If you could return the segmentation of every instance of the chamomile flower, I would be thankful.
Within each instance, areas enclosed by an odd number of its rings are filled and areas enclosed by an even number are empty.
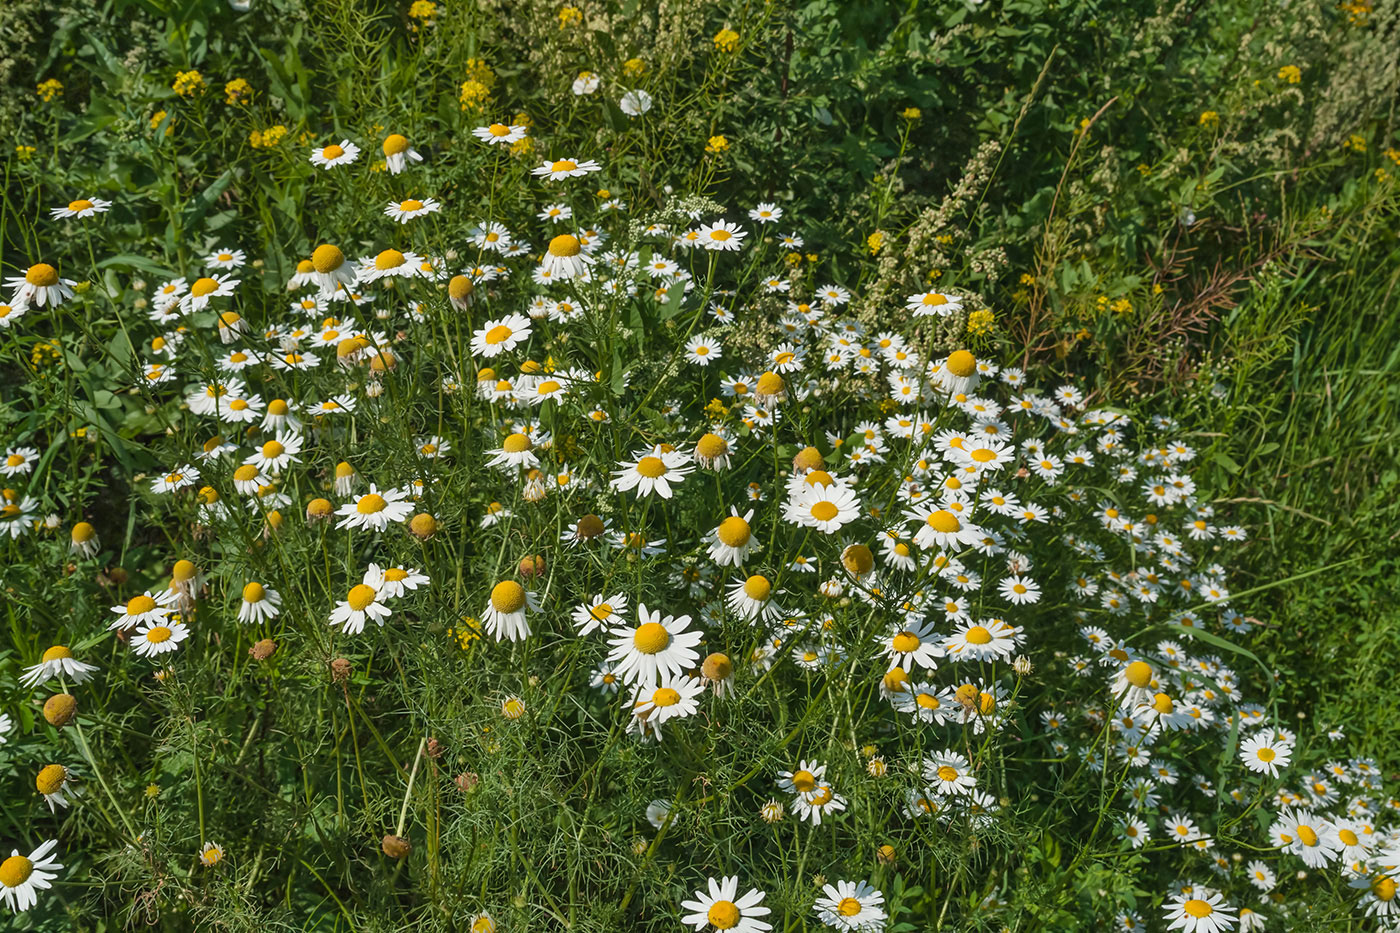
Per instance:
[[[564,280],[576,278],[585,274],[594,261],[583,249],[583,245],[578,237],[571,234],[560,234],[551,238],[541,261],[541,269],[553,280]]]
[[[165,620],[162,624],[143,625],[138,628],[130,643],[137,656],[152,657],[176,651],[181,643],[189,636],[189,630],[181,621]]]
[[[702,335],[697,335],[690,338],[684,346],[684,357],[690,364],[706,367],[723,356],[723,346],[719,341]]]
[[[471,344],[472,352],[489,358],[512,350],[530,338],[532,330],[529,318],[517,313],[498,319],[488,321],[473,333]]]
[[[214,298],[231,297],[240,281],[228,274],[199,277],[190,286],[189,291],[180,298],[181,309],[186,315],[205,309]],[[236,323],[231,321],[221,321],[221,339],[225,331],[241,332]],[[233,341],[226,338],[225,344]]]
[[[314,149],[310,157],[311,163],[328,171],[336,167],[350,164],[357,160],[361,149],[347,139],[343,139],[339,144],[332,144]]]
[[[51,856],[58,844],[56,840],[49,840],[42,843],[27,856],[22,856],[18,849],[12,849],[12,855],[0,863],[0,901],[7,905],[16,913],[24,912],[36,905],[38,900],[37,891],[50,888],[59,870],[64,867]]]
[[[762,905],[765,893],[752,887],[742,896],[738,895],[738,876],[728,876],[720,879],[708,878],[706,891],[697,890],[692,900],[681,901],[682,910],[691,912],[682,916],[682,923],[693,926],[699,932],[711,927],[717,931],[732,931],[736,933],[764,933],[772,928],[770,924],[757,918],[769,915],[771,909]]]
[[[403,523],[414,511],[413,503],[407,500],[407,493],[400,489],[380,489],[372,482],[368,492],[336,510],[341,519],[337,524],[336,528],[364,528],[374,531],[383,531],[390,522]]]
[[[131,598],[124,604],[112,607],[111,611],[119,617],[109,625],[109,630],[118,630],[125,631],[141,625],[160,624],[176,610],[172,606],[178,595],[169,589],[154,593],[149,590],[140,595]]]
[[[71,280],[61,278],[55,267],[46,263],[38,263],[29,267],[25,275],[6,279],[5,287],[14,289],[9,303],[12,308],[49,307],[54,308],[75,296],[73,288],[77,283]]]
[[[423,161],[423,157],[411,147],[409,141],[405,136],[395,133],[386,137],[381,146],[381,150],[385,157],[387,170],[392,175],[396,175],[404,171],[410,161],[419,162]]]
[[[1249,770],[1276,778],[1280,768],[1286,768],[1291,761],[1292,747],[1285,743],[1277,741],[1272,734],[1266,731],[1255,734],[1241,743],[1239,755],[1242,762]]]
[[[391,616],[392,610],[382,602],[379,588],[372,582],[361,582],[350,587],[344,599],[336,604],[332,611],[328,621],[331,626],[339,627],[344,635],[357,635],[363,632],[367,621],[373,621],[382,628],[385,619]]]
[[[391,248],[380,251],[375,256],[362,258],[357,273],[357,280],[361,283],[370,283],[387,278],[402,278],[409,279],[419,277],[425,259],[412,252],[406,252]]]
[[[51,219],[84,218],[91,217],[109,210],[112,202],[93,197],[75,200],[62,207],[50,209]]]
[[[1235,909],[1223,902],[1223,894],[1192,886],[1181,893],[1173,896],[1163,908],[1165,918],[1170,921],[1167,930],[1180,930],[1184,933],[1223,933],[1235,927]]]
[[[726,604],[733,613],[742,619],[750,621],[770,621],[782,615],[784,611],[775,603],[775,598],[778,594],[768,578],[759,574],[754,574],[742,579],[737,579],[730,584]]]
[[[299,463],[300,459],[297,455],[301,452],[303,443],[301,435],[290,431],[278,432],[275,438],[264,442],[252,455],[245,459],[244,463],[255,467],[273,476],[279,475],[293,463]]]
[[[709,535],[710,544],[708,552],[710,557],[719,566],[740,566],[757,544],[750,524],[755,510],[749,509],[742,517],[735,508],[731,507],[731,515],[723,520]]]
[[[694,649],[703,638],[703,632],[686,630],[692,621],[689,615],[663,617],[660,611],[649,611],[644,603],[639,603],[637,626],[620,625],[611,629],[609,641],[612,646],[608,659],[618,675],[628,682],[655,682],[663,673],[678,674],[696,664],[700,656]]]
[[[654,681],[644,680],[633,683],[631,697],[625,706],[633,715],[628,728],[657,739],[661,739],[661,725],[670,720],[694,715],[699,710],[698,699],[704,691],[706,685],[698,678],[682,675],[663,673]]]
[[[385,215],[402,224],[406,224],[411,220],[441,211],[441,203],[431,197],[420,199],[410,198],[399,201],[392,201],[388,203],[384,211]]]
[[[68,647],[61,645],[54,645],[45,651],[39,663],[25,669],[20,679],[21,684],[32,689],[59,677],[77,684],[87,682],[94,672],[98,670],[97,666],[77,661]]]
[[[493,123],[486,126],[477,127],[472,130],[472,135],[488,145],[509,146],[525,138],[528,133],[528,127],[519,125],[511,125],[499,123]]]
[[[938,670],[937,660],[945,656],[940,638],[926,622],[914,620],[907,623],[905,627],[878,639],[883,652],[889,659],[889,669],[898,667],[907,671],[917,666],[930,671]]]
[[[672,484],[678,484],[695,469],[685,454],[673,449],[668,450],[658,447],[648,451],[636,452],[632,461],[620,461],[609,486],[620,492],[636,491],[638,498],[654,494],[669,500],[673,495]]]
[[[601,166],[594,160],[562,159],[553,161],[546,161],[532,171],[532,175],[552,181],[585,176],[591,173],[601,171]]]
[[[6,450],[4,459],[0,463],[0,473],[7,477],[27,475],[32,471],[34,463],[38,462],[39,456],[37,449],[30,447],[11,447]]]
[[[860,499],[850,487],[833,483],[804,483],[797,487],[784,508],[784,520],[826,534],[833,534],[860,517]]]
[[[883,930],[888,916],[883,907],[884,895],[866,881],[858,882],[839,880],[834,884],[823,885],[823,896],[818,898],[814,906],[818,919],[829,926],[848,933]]]
[[[540,607],[539,594],[533,593],[513,580],[502,580],[491,588],[491,596],[482,612],[482,621],[486,622],[486,627],[497,642],[521,642],[531,635],[527,615],[531,612],[539,612]]]
[[[279,593],[259,582],[249,581],[242,589],[237,621],[247,624],[259,624],[277,617],[280,613],[281,598]]]
[[[619,624],[627,609],[628,601],[625,595],[618,593],[610,596],[598,595],[588,602],[578,606],[571,616],[579,636],[585,636],[599,630],[608,630]]]
[[[742,247],[742,240],[748,235],[738,225],[721,219],[713,224],[701,226],[698,231],[699,242],[706,250],[733,251],[739,251]]]
[[[204,261],[205,267],[211,269],[230,270],[238,268],[246,263],[246,254],[241,250],[222,248],[216,248]]]
[[[38,793],[42,795],[49,806],[51,813],[55,812],[56,806],[66,808],[70,805],[68,797],[78,797],[80,792],[73,779],[72,772],[60,764],[48,764],[36,774],[35,783]]]

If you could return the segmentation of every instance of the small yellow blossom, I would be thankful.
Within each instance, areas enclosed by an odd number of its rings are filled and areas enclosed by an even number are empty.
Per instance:
[[[460,109],[465,110],[472,109],[484,109],[484,104],[489,98],[490,90],[484,83],[475,79],[469,79],[460,85],[459,94]]]
[[[1126,298],[1119,298],[1110,303],[1110,310],[1119,315],[1123,315],[1131,312],[1133,308],[1131,302]]]
[[[252,89],[250,85],[245,79],[238,78],[226,83],[224,89],[227,105],[235,105],[248,102],[252,95]]]
[[[1198,119],[1198,124],[1202,126],[1217,126],[1219,123],[1219,113],[1213,110],[1202,111]]]
[[[1301,80],[1301,71],[1299,67],[1294,65],[1287,65],[1280,68],[1277,75],[1278,79],[1290,84],[1298,84]]]
[[[252,147],[256,149],[261,148],[271,148],[277,146],[286,135],[288,131],[286,127],[281,125],[275,125],[261,131],[255,130],[250,132],[249,140]]]
[[[180,97],[192,97],[202,93],[206,86],[204,79],[196,69],[177,73],[171,89]]]
[[[993,332],[995,321],[995,314],[989,309],[979,309],[969,314],[966,325],[968,334],[974,336],[985,336]]]
[[[1033,286],[1036,281],[1034,276],[1029,273],[1022,273],[1019,279],[1020,284],[1028,286]]]
[[[1352,134],[1342,144],[1343,148],[1358,152],[1363,152],[1367,151],[1367,141],[1365,137],[1359,134]]]
[[[525,136],[510,145],[509,151],[512,156],[527,156],[534,152],[535,145],[533,140],[530,136]]]
[[[559,22],[561,28],[567,28],[581,25],[583,21],[583,13],[579,8],[572,6],[564,6],[559,10],[557,15]]]
[[[51,102],[63,91],[63,87],[62,83],[55,79],[47,79],[37,85],[36,90],[37,95],[45,102]]]
[[[622,69],[624,76],[631,78],[639,77],[645,73],[647,69],[646,63],[640,58],[635,57],[622,62]]]
[[[421,26],[429,26],[433,24],[437,15],[437,5],[431,0],[415,0],[408,9],[408,15],[415,29]]]
[[[884,232],[876,230],[866,238],[866,246],[871,256],[877,255],[880,251],[884,243]]]
[[[740,39],[739,33],[729,28],[722,29],[714,36],[713,41],[717,50],[726,53],[733,53],[737,49]]]
[[[716,135],[709,137],[705,150],[707,153],[716,154],[724,152],[729,149],[729,143],[726,137],[722,135]]]
[[[717,421],[725,419],[729,414],[729,408],[718,398],[712,398],[704,408],[704,412],[711,421]]]
[[[18,145],[15,150],[17,158],[21,161],[27,161],[32,158],[36,150],[34,146]]]
[[[921,119],[922,115],[921,108],[911,106],[906,108],[901,112],[901,116],[906,120],[912,122]]]

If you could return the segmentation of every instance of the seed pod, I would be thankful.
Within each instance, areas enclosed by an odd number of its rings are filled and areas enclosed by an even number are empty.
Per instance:
[[[49,724],[59,728],[66,726],[73,721],[77,714],[78,710],[76,699],[70,694],[64,693],[51,696],[45,703],[43,709],[43,716]]]
[[[400,836],[390,834],[383,836],[382,845],[382,851],[388,856],[395,859],[405,858],[410,852],[412,847],[409,840]]]

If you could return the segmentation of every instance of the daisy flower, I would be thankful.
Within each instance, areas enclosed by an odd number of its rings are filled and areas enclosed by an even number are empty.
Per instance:
[[[744,620],[771,620],[781,615],[783,610],[773,601],[776,594],[770,580],[764,576],[755,574],[731,583],[726,603],[731,611]]]
[[[537,219],[544,221],[550,221],[554,223],[561,223],[573,217],[573,208],[563,203],[555,203],[545,206],[537,215]]]
[[[486,126],[474,128],[472,132],[473,136],[489,145],[511,145],[525,138],[528,133],[528,128],[524,126],[495,123]]]
[[[315,278],[320,288],[320,294],[327,297],[337,295],[343,288],[348,289],[356,283],[357,274],[355,269],[347,260],[344,254],[338,247],[331,244],[321,244],[313,252],[311,258]]]
[[[1163,908],[1165,918],[1170,921],[1167,930],[1180,930],[1184,933],[1222,933],[1235,927],[1234,909],[1224,903],[1222,894],[1191,886],[1181,893],[1173,896]]]
[[[936,316],[948,316],[961,309],[963,300],[957,296],[931,291],[908,296],[906,303],[906,310],[912,312],[915,317]]]
[[[213,298],[233,296],[235,287],[241,282],[228,274],[199,277],[191,284],[188,292],[180,298],[180,309],[187,314],[203,310]],[[225,340],[226,344],[232,340]]]
[[[1266,731],[1257,734],[1244,741],[1240,747],[1239,756],[1245,767],[1252,771],[1276,778],[1280,768],[1287,767],[1291,760],[1292,748],[1288,744],[1277,741],[1272,734]]]
[[[1009,660],[1019,646],[1018,636],[1021,630],[1002,621],[993,619],[976,624],[965,623],[951,636],[944,640],[944,649],[948,657],[955,661],[990,660]]]
[[[80,684],[90,679],[93,672],[99,670],[96,666],[77,661],[68,647],[56,644],[45,651],[39,663],[25,669],[20,679],[23,685],[32,689],[56,678],[62,678]]]
[[[50,888],[58,870],[64,867],[53,858],[52,854],[58,844],[56,840],[49,840],[42,843],[27,856],[21,856],[18,849],[12,849],[12,855],[0,863],[0,901],[6,904],[16,913],[24,912],[37,904],[37,891]]]
[[[474,332],[471,343],[472,352],[489,358],[513,350],[531,336],[532,330],[529,318],[517,313],[495,320],[489,320],[479,329]]]
[[[274,477],[295,462],[301,462],[297,454],[301,453],[303,441],[299,434],[292,432],[278,432],[275,438],[264,442],[244,463],[266,471]]]
[[[689,615],[663,617],[659,611],[649,611],[644,604],[638,604],[638,622],[636,626],[619,625],[611,629],[609,641],[612,646],[608,659],[617,674],[626,681],[655,683],[662,674],[678,674],[699,662],[699,653],[693,649],[704,638],[701,631],[686,631],[692,619]]]
[[[814,908],[818,917],[823,923],[842,931],[870,931],[881,930],[885,927],[886,913],[882,906],[884,902],[883,894],[865,881],[857,882],[838,880],[835,885],[827,884],[823,886],[823,896],[817,899]]]
[[[746,558],[751,550],[757,546],[750,523],[754,514],[751,508],[741,517],[735,508],[731,507],[731,515],[720,523],[708,536],[710,540],[709,555],[719,566],[739,566]]]
[[[979,544],[982,538],[982,530],[967,521],[967,511],[949,507],[949,503],[928,503],[904,512],[906,519],[922,523],[914,536],[915,545],[925,549],[954,550]]]
[[[823,817],[829,813],[837,813],[846,809],[846,799],[835,792],[833,787],[828,783],[822,782],[809,794],[798,795],[792,802],[793,809],[799,820],[811,822],[815,826],[820,825]]]
[[[487,607],[483,612],[482,617],[491,633],[498,640],[520,641],[528,637],[531,632],[526,616],[528,611],[540,611],[539,595],[528,591],[518,583],[507,580],[497,583],[492,589]]]
[[[507,472],[513,472],[519,469],[534,469],[540,467],[540,462],[534,452],[534,444],[530,436],[520,432],[509,434],[503,441],[501,447],[486,451],[492,457],[487,462],[487,466]]]
[[[400,134],[389,134],[382,143],[382,151],[385,157],[387,169],[392,176],[400,173],[406,168],[409,161],[421,162],[424,158],[411,147],[406,137]]]
[[[967,758],[953,750],[944,750],[923,759],[923,776],[935,792],[945,796],[971,793],[975,788],[976,781]]]
[[[222,248],[218,248],[204,259],[205,268],[227,270],[235,269],[246,263],[246,254],[241,250],[230,250]]]
[[[601,171],[601,166],[595,161],[589,160],[563,159],[554,161],[546,161],[531,172],[535,176],[545,178],[552,181],[575,177],[583,177],[590,173]]]
[[[77,283],[67,279],[61,279],[55,267],[46,263],[39,263],[30,267],[23,276],[8,278],[4,283],[6,287],[15,289],[10,299],[11,306],[27,309],[31,306],[40,307],[48,306],[56,307],[65,301],[74,297],[73,287]]]
[[[381,569],[376,563],[370,563],[362,582],[374,585],[378,581],[377,588],[384,599],[403,597],[408,591],[416,590],[421,586],[426,586],[431,582],[428,575],[417,570],[398,566]]]
[[[580,238],[570,234],[560,234],[551,239],[542,259],[541,268],[553,280],[566,280],[582,276],[594,260],[584,252]]]
[[[427,197],[420,200],[411,198],[400,201],[390,201],[384,211],[385,215],[402,224],[406,224],[413,219],[440,211],[442,206],[435,198]]]
[[[28,310],[27,306],[21,303],[7,304],[0,302],[0,330],[6,329],[15,324],[26,314]]]
[[[784,517],[786,521],[827,534],[833,534],[860,516],[860,500],[852,490],[834,483],[803,483],[784,507]]]
[[[70,202],[64,207],[50,209],[51,219],[84,218],[108,211],[111,206],[111,202],[95,198],[79,199]]]
[[[577,606],[572,615],[572,619],[578,630],[578,636],[585,636],[597,630],[605,630],[615,625],[627,609],[627,597],[622,594],[615,594],[606,597],[600,594],[587,603]]]
[[[712,926],[717,931],[731,930],[735,933],[762,933],[771,929],[771,925],[756,918],[768,915],[771,909],[761,905],[766,893],[752,887],[742,896],[738,896],[738,876],[727,876],[717,881],[713,878],[707,879],[707,891],[696,891],[693,899],[680,902],[682,909],[691,912],[681,917],[682,923],[694,926],[698,932]]]
[[[631,699],[624,705],[633,714],[629,724],[629,731],[639,731],[643,736],[650,735],[659,740],[661,736],[661,726],[667,721],[694,715],[699,709],[697,699],[705,690],[704,682],[696,677],[666,673],[662,675],[655,681],[642,681],[633,684]]]
[[[762,202],[748,212],[749,218],[759,224],[775,223],[783,217],[784,213],[781,207],[769,202]]]
[[[350,587],[344,600],[338,603],[332,611],[329,620],[330,625],[340,627],[343,633],[349,635],[359,635],[364,629],[367,620],[372,620],[382,627],[385,621],[393,612],[381,602],[378,587],[370,583],[362,582]]]
[[[702,225],[698,231],[700,244],[710,250],[737,251],[741,249],[743,240],[747,234],[736,224],[721,219],[712,225]]]
[[[363,527],[375,531],[383,531],[391,521],[401,523],[407,520],[414,510],[412,502],[405,501],[408,495],[400,489],[381,490],[372,482],[368,492],[336,510],[336,514],[342,517],[336,528],[354,528]]]
[[[313,150],[310,159],[312,164],[322,167],[328,171],[334,167],[351,164],[357,159],[360,153],[360,148],[347,139],[343,139],[339,144],[333,144]]]
[[[248,582],[242,589],[241,600],[237,617],[239,622],[244,623],[259,624],[277,617],[280,613],[281,596],[278,592],[258,582]]]
[[[128,630],[141,624],[159,624],[175,611],[170,605],[177,599],[177,594],[168,589],[156,594],[149,590],[140,595],[133,597],[123,605],[114,606],[110,610],[119,617],[109,626],[109,630]]]
[[[10,447],[6,452],[3,462],[0,462],[0,474],[7,476],[26,475],[31,472],[33,465],[40,458],[37,449],[30,447]]]
[[[392,248],[381,251],[373,257],[362,258],[357,274],[359,283],[371,283],[378,280],[391,277],[406,278],[414,278],[420,276],[420,267],[424,261],[423,257],[411,252],[403,252]]]
[[[703,336],[699,335],[690,338],[685,345],[684,349],[685,359],[692,364],[702,366],[707,366],[713,361],[721,358],[723,348],[720,342]]]
[[[100,550],[101,545],[95,529],[92,524],[83,521],[75,524],[70,533],[70,552],[86,558],[94,557]]]
[[[671,484],[681,482],[694,468],[685,454],[675,450],[664,450],[659,447],[652,451],[637,453],[632,461],[621,461],[610,484],[613,489],[621,492],[636,491],[639,497],[655,494],[669,500],[672,496]]]
[[[933,672],[938,667],[937,659],[944,657],[945,653],[939,638],[926,621],[911,621],[905,628],[878,639],[884,654],[888,655],[890,669],[897,667],[908,670],[918,666]]]
[[[163,624],[147,625],[139,627],[136,634],[131,638],[131,646],[138,656],[151,657],[176,651],[180,643],[189,636],[189,629],[181,622],[168,620]]]

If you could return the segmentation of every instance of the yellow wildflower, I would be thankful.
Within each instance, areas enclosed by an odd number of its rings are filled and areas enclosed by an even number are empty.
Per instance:
[[[63,87],[62,83],[55,79],[48,79],[37,85],[36,90],[37,95],[45,102],[52,102],[63,91]]]
[[[729,143],[726,137],[722,135],[716,135],[709,137],[705,150],[707,153],[716,154],[724,152],[729,149]]]
[[[1278,79],[1290,84],[1298,84],[1301,80],[1301,71],[1299,67],[1294,65],[1287,65],[1280,68],[1277,75]]]
[[[634,57],[623,62],[622,66],[622,70],[625,76],[631,78],[639,77],[644,74],[647,69],[646,63],[640,58]]]
[[[196,69],[177,73],[171,89],[180,97],[193,97],[205,90],[206,84],[201,74]]]
[[[713,41],[717,50],[726,53],[732,53],[737,50],[740,39],[739,34],[735,31],[726,27],[722,29],[714,36]]]

